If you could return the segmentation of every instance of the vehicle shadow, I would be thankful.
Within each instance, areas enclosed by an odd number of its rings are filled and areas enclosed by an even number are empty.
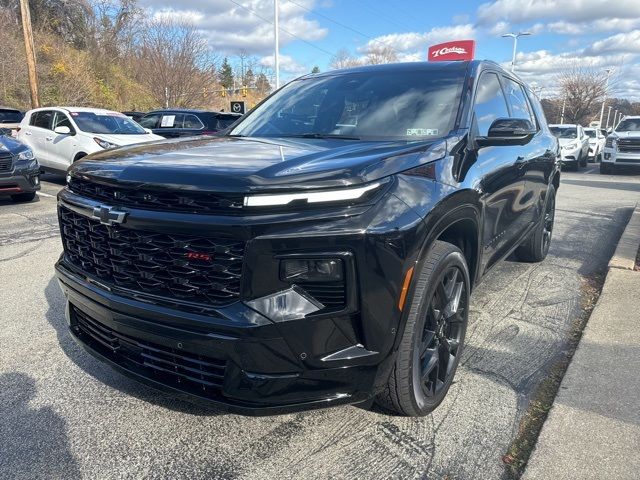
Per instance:
[[[81,478],[79,466],[71,451],[66,431],[66,422],[49,407],[30,407],[29,402],[36,396],[36,384],[34,379],[25,373],[10,372],[0,374],[0,392],[4,401],[0,402],[0,434],[2,438],[0,445],[0,478],[13,479],[54,478],[74,479]]]
[[[48,308],[45,316],[50,325],[55,329],[59,344],[66,356],[85,372],[101,382],[123,393],[147,402],[182,413],[200,416],[209,416],[222,415],[227,412],[211,406],[199,405],[177,395],[171,395],[158,391],[124,376],[94,358],[75,343],[70,334],[65,316],[65,300],[55,278],[53,276],[45,288],[45,296]]]
[[[40,176],[41,181],[44,181],[62,186],[66,186],[66,179],[65,175],[61,174],[47,173],[42,173]]]

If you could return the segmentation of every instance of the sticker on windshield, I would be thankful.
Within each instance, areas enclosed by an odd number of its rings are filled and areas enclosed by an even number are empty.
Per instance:
[[[161,123],[161,127],[173,127],[175,123],[175,115],[166,115],[162,117]]]
[[[406,134],[408,136],[437,136],[439,131],[438,129],[434,129],[414,128],[408,128]]]

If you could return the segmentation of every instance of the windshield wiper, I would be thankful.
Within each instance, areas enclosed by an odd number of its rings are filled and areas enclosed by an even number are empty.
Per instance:
[[[306,134],[288,135],[284,136],[288,138],[290,137],[293,138],[303,138],[324,139],[332,139],[355,140],[361,140],[361,137],[339,135],[335,134],[310,133],[309,133],[304,133]]]

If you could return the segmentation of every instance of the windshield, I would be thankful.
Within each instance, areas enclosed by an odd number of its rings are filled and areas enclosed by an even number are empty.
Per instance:
[[[23,117],[23,115],[21,112],[14,110],[0,110],[0,123],[20,123]]]
[[[587,136],[591,138],[596,138],[596,131],[594,130],[589,130],[585,129],[584,131]]]
[[[406,140],[417,140],[447,135],[453,127],[460,99],[460,94],[465,74],[463,70],[437,70],[432,71],[356,73],[302,79],[291,82],[253,111],[231,131],[229,135],[267,137],[294,137],[299,136],[381,140],[391,139]]]
[[[576,127],[559,127],[552,126],[550,129],[551,133],[558,138],[571,139],[577,138],[577,131]]]
[[[119,113],[104,113],[98,114],[91,112],[70,112],[79,129],[87,133],[108,134],[126,134],[137,135],[146,134],[145,130],[133,120]]]
[[[640,119],[627,119],[622,121],[621,121],[615,130],[618,132],[625,131],[640,131]]]

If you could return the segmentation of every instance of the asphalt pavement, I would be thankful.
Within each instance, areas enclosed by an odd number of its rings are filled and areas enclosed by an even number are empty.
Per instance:
[[[429,417],[417,419],[399,417],[351,406],[273,417],[243,417],[197,406],[150,389],[120,375],[82,351],[68,336],[64,314],[64,302],[53,275],[53,265],[61,250],[55,212],[55,195],[63,181],[46,178],[37,202],[16,205],[0,199],[0,462],[0,478],[173,478],[241,479],[402,478],[499,479],[505,474],[501,459],[515,435],[528,400],[557,355],[564,348],[572,321],[581,314],[584,281],[604,270],[640,192],[640,174],[599,175],[593,165],[579,173],[564,173],[558,194],[555,232],[549,256],[542,264],[526,264],[508,260],[496,267],[473,294],[466,350],[456,380],[443,404]]]

